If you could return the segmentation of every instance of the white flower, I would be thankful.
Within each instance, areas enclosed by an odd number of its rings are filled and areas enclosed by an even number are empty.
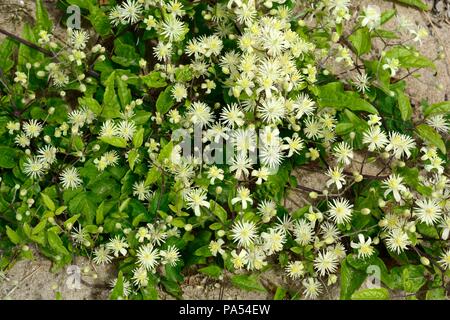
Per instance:
[[[212,240],[209,245],[209,250],[210,248],[211,253],[213,256],[217,256],[218,253],[222,255],[223,255],[225,251],[222,248],[223,243],[224,245],[224,241],[221,239],[216,240],[218,241],[214,241]]]
[[[405,154],[407,159],[408,158],[412,155],[410,150],[415,147],[415,144],[414,139],[406,135],[398,133],[399,132],[390,132],[389,135],[389,142],[385,149],[388,152],[392,150],[393,154],[395,158],[400,159]]]
[[[161,25],[161,35],[163,35],[170,42],[176,41],[175,42],[182,40],[182,38],[188,30],[185,26],[184,22],[180,21],[176,17],[172,16],[168,16]]]
[[[186,196],[186,201],[189,208],[193,209],[196,216],[200,216],[201,214],[200,207],[204,207],[209,208],[211,204],[207,201],[207,192],[204,190],[197,188],[198,189],[193,189],[188,192]]]
[[[154,49],[154,55],[158,60],[167,62],[170,58],[172,54],[172,44],[171,42],[165,43],[161,41],[160,41]]]
[[[139,21],[142,10],[143,9],[141,4],[137,1],[131,0],[127,0],[126,2],[122,2],[120,9],[119,7],[120,16],[120,20],[122,24],[133,24]]]
[[[110,252],[108,248],[107,248],[103,245],[101,245],[94,250],[94,255],[93,262],[98,265],[102,265],[110,263],[112,258],[110,254]]]
[[[235,222],[232,228],[231,232],[233,240],[238,243],[239,246],[248,247],[252,244],[256,237],[256,230],[257,230],[256,226],[253,222],[241,221],[237,221],[239,222]]]
[[[295,241],[301,245],[304,246],[312,242],[313,238],[313,225],[309,222],[304,219],[299,219],[294,226],[294,231]]]
[[[373,126],[363,133],[363,142],[364,144],[368,144],[368,150],[372,152],[376,150],[381,150],[388,142],[388,140],[386,134],[381,130],[379,126]]]
[[[136,256],[138,260],[139,265],[144,268],[148,271],[153,271],[158,264],[159,255],[159,251],[152,246],[151,244],[147,244],[140,247],[137,252]]]
[[[276,124],[284,118],[285,114],[285,99],[281,96],[277,97],[273,96],[269,98],[262,101],[258,106],[257,110],[261,119],[266,123],[271,124]]]
[[[270,174],[269,169],[263,166],[258,170],[252,170],[252,174],[251,175],[257,178],[256,184],[262,184],[263,180],[266,181],[268,178]]]
[[[165,250],[160,250],[160,255],[162,259],[162,264],[167,264],[173,267],[176,266],[177,263],[180,257],[178,248],[173,245],[169,245],[167,249]]]
[[[383,197],[387,197],[388,194],[392,193],[394,197],[394,198],[397,202],[401,202],[401,197],[400,192],[407,192],[407,188],[402,184],[403,180],[404,179],[400,176],[395,174],[391,174],[387,179],[383,181],[383,187],[387,189],[386,190]]]
[[[430,117],[426,119],[426,123],[432,127],[437,131],[442,133],[445,134],[450,130],[450,126],[443,114],[437,114],[439,115],[430,116]]]
[[[149,240],[150,238],[151,240],[151,236],[147,228],[143,227],[141,227],[137,230],[135,238],[136,237],[140,243],[144,242],[145,239]]]
[[[263,222],[267,222],[275,216],[277,212],[276,207],[276,203],[272,200],[263,200],[258,206],[258,213],[262,215],[263,219]]]
[[[211,110],[209,106],[202,102],[193,102],[188,110],[187,114],[190,119],[190,120],[194,125],[198,125],[203,128],[204,127],[210,125],[213,120],[213,116]]]
[[[304,122],[305,126],[303,130],[308,139],[317,139],[322,137],[322,133],[323,129],[322,126],[319,121],[313,118],[314,117],[310,117]]]
[[[187,97],[187,91],[185,85],[181,83],[176,83],[173,87],[171,91],[172,95],[177,102],[180,102]]]
[[[248,188],[244,187],[239,187],[237,190],[237,197],[233,198],[231,202],[232,204],[233,205],[239,202],[241,202],[242,211],[243,209],[244,211],[247,207],[247,202],[251,204],[253,204],[253,200],[250,197],[250,191]]]
[[[230,104],[232,105],[227,105],[227,106],[221,113],[221,119],[225,125],[231,128],[232,128],[236,125],[238,127],[242,126],[244,123],[244,114],[240,107],[235,103]]]
[[[113,137],[118,135],[119,133],[118,129],[114,122],[113,121],[108,119],[103,123],[101,128],[100,131],[100,137]]]
[[[326,244],[330,244],[338,240],[340,233],[335,224],[328,221],[326,221],[320,225],[321,234],[323,235],[323,238]]]
[[[40,159],[36,157],[30,157],[24,165],[24,170],[22,171],[33,179],[41,177],[44,173],[45,167],[45,163]]]
[[[399,228],[395,228],[389,232],[386,242],[388,249],[399,254],[405,250],[410,243],[408,236],[403,230]]]
[[[369,90],[370,81],[370,77],[364,72],[363,71],[360,75],[359,73],[354,77],[353,81],[355,86],[358,91],[364,94],[365,92]]]
[[[417,199],[416,202],[416,206],[413,212],[418,217],[419,221],[424,223],[428,225],[432,225],[438,221],[442,213],[442,211],[436,200],[432,199]]]
[[[331,218],[338,224],[346,223],[350,221],[352,216],[352,211],[353,205],[346,199],[340,198],[338,199],[333,199],[331,204],[330,202],[329,205],[329,211],[328,211]]]
[[[413,40],[415,42],[419,42],[420,45],[422,45],[422,40],[428,37],[429,35],[427,28],[426,28],[422,26],[417,26],[416,29],[410,29],[409,32],[413,35],[415,36]]]
[[[22,134],[17,135],[14,140],[16,144],[24,148],[30,145],[30,140],[24,133],[20,133]]]
[[[342,164],[346,165],[350,165],[354,155],[353,154],[353,150],[351,146],[347,143],[344,141],[342,141],[333,148],[333,154],[336,158],[339,163]]]
[[[138,199],[142,201],[147,200],[150,198],[151,194],[150,188],[147,186],[145,186],[145,181],[136,182],[133,184],[133,195],[138,197]]]
[[[283,140],[287,142],[287,145],[283,145],[283,150],[289,150],[287,157],[291,157],[295,154],[299,154],[300,152],[304,147],[303,141],[298,135],[298,133],[294,133],[291,137],[285,137]]]
[[[400,65],[400,61],[396,58],[386,58],[386,62],[387,63],[383,64],[382,69],[385,70],[389,69],[391,77],[394,77],[399,69]]]
[[[117,132],[118,136],[123,138],[128,141],[132,139],[136,129],[135,125],[133,121],[124,120],[120,122],[117,128]]]
[[[380,25],[381,21],[381,14],[380,9],[378,6],[372,5],[368,5],[364,11],[363,19],[362,20],[361,24],[364,28],[366,26],[371,30],[372,30],[376,28]]]
[[[39,149],[38,151],[38,155],[37,157],[44,162],[50,165],[54,163],[56,160],[56,156],[57,150],[55,147],[48,145],[46,145],[46,146]]]
[[[333,273],[337,271],[338,263],[339,262],[336,255],[331,251],[320,251],[314,260],[314,267],[318,273],[322,276],[332,273]]]
[[[234,249],[231,253],[231,262],[233,263],[233,267],[236,269],[242,269],[248,261],[248,255],[246,250],[242,249],[238,255]]]
[[[210,184],[214,184],[216,179],[220,180],[221,182],[224,178],[224,173],[223,169],[218,168],[218,167],[214,165],[210,167],[208,171],[208,179],[210,179]]]
[[[114,238],[110,239],[110,240],[106,245],[107,248],[113,252],[115,257],[119,257],[119,252],[124,257],[127,253],[127,249],[129,246],[126,240],[120,236],[116,235]]]
[[[352,241],[351,243],[351,247],[358,250],[358,258],[360,258],[364,259],[369,257],[374,253],[374,249],[371,245],[372,241],[370,237],[369,236],[367,240],[366,241],[363,234],[358,234],[358,239],[359,241],[360,242],[356,243]]]
[[[66,168],[60,175],[60,177],[61,183],[64,189],[75,189],[79,187],[82,183],[82,181],[76,168],[74,167],[69,167],[71,168]]]
[[[446,240],[447,240],[450,234],[450,215],[446,215],[441,218],[441,223],[440,221],[439,227],[442,228],[442,232],[441,239]]]
[[[285,269],[289,277],[290,277],[295,280],[296,280],[304,276],[305,272],[305,269],[303,263],[300,261],[296,261],[292,262],[289,262]]]
[[[284,157],[282,149],[282,145],[278,143],[268,144],[261,144],[260,147],[259,151],[259,155],[262,165],[266,166],[270,169],[274,170],[280,166],[282,162]]]
[[[27,137],[32,138],[38,137],[40,134],[43,128],[41,124],[41,123],[34,119],[31,120],[27,122],[23,125],[23,129]]]
[[[267,230],[269,232],[264,232],[260,235],[264,241],[263,245],[263,249],[266,253],[267,255],[271,255],[274,253],[281,251],[283,249],[283,245],[286,241],[285,232],[282,230],[276,230],[272,228],[271,228]]]
[[[148,284],[148,273],[146,269],[142,267],[138,267],[132,271],[133,273],[133,277],[132,277],[134,285],[135,285],[138,287],[146,287]]]
[[[249,171],[252,167],[252,161],[245,154],[239,153],[236,157],[231,160],[231,164],[229,168],[230,172],[232,172],[236,171],[235,176],[236,179],[241,180],[243,174],[245,177],[249,175]]]
[[[345,176],[343,174],[343,168],[338,166],[334,168],[328,168],[328,171],[325,173],[330,179],[326,181],[326,186],[329,187],[333,184],[335,184],[338,191],[344,187],[342,186],[346,184]]]
[[[86,31],[80,30],[72,30],[71,33],[70,41],[73,48],[78,50],[82,50],[86,48],[86,44],[89,39],[90,38],[88,33]]]
[[[304,292],[303,292],[308,300],[309,298],[313,299],[318,297],[322,291],[322,286],[318,280],[314,278],[310,277],[308,278],[303,280],[302,283],[305,288]]]
[[[438,261],[441,266],[445,269],[447,270],[450,269],[450,249],[446,250],[448,251],[443,252],[441,256],[441,260]]]

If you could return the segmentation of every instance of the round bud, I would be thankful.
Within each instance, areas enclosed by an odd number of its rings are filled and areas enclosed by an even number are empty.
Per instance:
[[[115,226],[116,229],[121,229],[122,227],[121,223],[116,223]]]
[[[23,246],[22,247],[22,251],[26,251],[24,252],[29,251],[30,247],[29,249],[29,246],[25,245]]]
[[[36,73],[39,78],[41,78],[45,77],[46,73],[45,72],[41,70],[42,71],[39,71]]]
[[[317,199],[318,195],[316,192],[310,192],[309,195],[310,198],[313,199]]]
[[[218,194],[218,195],[222,193],[223,190],[221,186],[217,186],[215,192],[216,190],[216,194]]]
[[[44,137],[44,141],[49,144],[50,142],[51,144],[51,140],[50,136],[46,135]]]
[[[32,67],[31,63],[26,63],[26,67],[27,69],[31,69]]]
[[[48,221],[50,224],[55,224],[55,220],[54,217],[50,217],[49,216]]]
[[[20,189],[20,196],[22,196],[22,197],[26,195],[27,194],[27,190],[26,189],[22,189],[21,191]]]
[[[381,208],[385,207],[386,203],[383,199],[379,199],[378,202],[378,206]]]
[[[26,149],[25,152],[26,155],[30,155],[31,154],[31,150],[30,149]]]
[[[371,212],[372,211],[368,208],[363,208],[361,211],[362,214],[365,215],[369,215]]]
[[[99,226],[97,230],[98,233],[102,233],[104,230],[103,226]]]
[[[126,81],[128,80],[128,76],[124,74],[124,75],[121,76],[121,80]]]
[[[173,216],[170,215],[166,217],[165,222],[170,224],[173,220]]]
[[[16,219],[17,221],[21,221],[23,217],[21,217],[23,216],[19,213],[16,214]]]
[[[223,237],[225,235],[225,231],[223,230],[219,230],[217,233],[218,237]]]
[[[184,227],[185,231],[190,232],[192,229],[192,225],[190,224],[186,224]]]
[[[419,258],[421,259],[420,260],[422,264],[426,266],[430,265],[430,260],[427,258],[423,256]]]

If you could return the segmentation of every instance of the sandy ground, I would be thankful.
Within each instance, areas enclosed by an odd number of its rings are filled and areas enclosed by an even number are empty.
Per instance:
[[[18,261],[4,276],[0,275],[0,299],[107,299],[110,291],[109,283],[118,273],[111,267],[94,267],[86,257],[76,257],[73,265],[78,267],[81,281],[79,289],[68,287],[67,282],[70,276],[67,269],[54,273],[50,272],[51,262],[36,253],[34,260]],[[221,281],[217,281],[199,274],[187,277],[182,285],[184,299],[222,299],[226,300],[247,299],[272,299],[275,287],[284,281],[280,272],[271,271],[261,274],[262,281],[268,292],[249,292],[237,289],[228,280],[228,275]],[[428,70],[420,71],[417,78],[412,77],[408,79],[408,92],[412,98],[412,103],[418,112],[418,104],[423,98],[432,103],[448,100],[450,90],[450,75],[448,62],[450,58],[436,62],[436,70]],[[441,46],[449,58],[450,46],[448,39],[450,32],[450,25],[440,18],[429,13],[420,13],[413,9],[403,7],[396,5],[398,12],[408,17],[411,21],[425,26],[429,29],[430,37],[422,43],[421,50],[423,54],[433,57]],[[0,27],[20,35],[23,22],[33,22],[34,1],[24,0],[24,7],[17,6],[18,0],[0,0]],[[296,173],[301,185],[312,188],[324,184],[325,178],[323,174],[303,170]],[[286,206],[292,210],[305,204],[305,197],[308,193],[291,192],[286,201]],[[384,9],[393,8],[393,3],[386,1],[378,0],[352,1],[362,7],[368,4],[375,4]],[[328,288],[322,297],[324,299],[339,299],[339,289],[336,285]],[[43,0],[49,11],[57,22],[60,18],[60,13],[54,8],[56,0]],[[367,167],[365,173],[378,172],[379,167],[375,165]],[[174,299],[160,290],[159,294],[161,299]],[[295,288],[298,283],[290,283]],[[441,84],[442,88],[437,87]]]

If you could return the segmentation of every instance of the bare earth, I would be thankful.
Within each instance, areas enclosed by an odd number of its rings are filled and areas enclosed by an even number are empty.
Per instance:
[[[4,279],[0,273],[0,299],[55,299],[59,297],[63,299],[108,299],[110,288],[109,282],[116,277],[117,273],[113,267],[100,267],[92,265],[86,257],[75,257],[73,264],[79,267],[81,280],[80,289],[70,289],[67,282],[70,277],[66,269],[55,273],[50,272],[51,262],[34,251],[36,256],[34,260],[19,261],[6,273]],[[409,20],[428,27],[431,36],[423,42],[421,49],[422,53],[430,57],[435,57],[438,48],[443,47],[448,58],[436,62],[436,70],[425,70],[418,73],[419,77],[409,77],[408,82],[408,92],[412,98],[412,103],[418,115],[419,102],[424,99],[432,103],[448,100],[450,81],[449,61],[450,45],[448,38],[450,31],[450,12],[445,23],[445,12],[437,16],[431,13],[421,13],[415,10],[396,5],[398,12],[406,16]],[[184,299],[223,299],[227,300],[246,299],[272,299],[276,285],[286,281],[280,272],[268,271],[261,276],[263,285],[267,288],[267,292],[249,292],[237,289],[228,280],[228,275],[221,281],[210,279],[200,274],[186,277],[185,282],[182,286]],[[19,35],[24,22],[32,23],[34,14],[34,1],[24,0],[24,6],[18,6],[19,0],[0,0],[0,27]],[[297,173],[300,184],[307,187],[318,188],[324,184],[324,175],[317,173],[313,173],[302,170]],[[291,193],[286,200],[286,206],[293,211],[300,206],[304,205],[304,198],[297,193]],[[382,10],[394,7],[391,2],[379,0],[352,1],[362,7],[371,4],[378,5]],[[55,8],[56,0],[43,0],[54,20],[58,21],[62,15]],[[327,288],[323,295],[322,299],[339,299],[339,290],[337,285]],[[371,170],[377,172],[379,168],[375,165],[367,168],[369,175]],[[161,291],[160,299],[174,299]],[[296,287],[298,283],[291,283],[292,287]],[[438,88],[438,84],[442,85],[443,90]],[[434,1],[427,1],[431,5]],[[0,40],[4,38],[0,33]],[[57,33],[62,33],[60,28]]]

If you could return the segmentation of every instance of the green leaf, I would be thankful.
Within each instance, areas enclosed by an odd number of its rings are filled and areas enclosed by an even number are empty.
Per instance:
[[[400,110],[402,121],[406,121],[411,119],[413,110],[412,109],[409,98],[405,95],[403,91],[399,90],[397,90],[398,102],[398,106]]]
[[[423,235],[427,236],[427,237],[435,239],[439,239],[440,238],[438,232],[434,226],[432,224],[431,226],[427,225],[424,223],[419,223],[415,226],[417,227],[417,231]]]
[[[11,241],[12,242],[17,245],[18,244],[21,242],[21,237],[13,230],[7,225],[6,226],[6,233],[8,237]]]
[[[366,53],[370,52],[372,46],[371,45],[371,36],[369,31],[368,28],[364,27],[357,30],[351,35],[350,35],[349,39],[355,49],[356,49],[358,56],[360,56]]]
[[[4,73],[7,73],[14,65],[14,61],[11,57],[15,51],[16,43],[10,39],[6,38],[1,42],[0,47],[0,69],[2,69]]]
[[[99,116],[101,114],[102,110],[102,108],[98,101],[93,98],[89,97],[80,97],[79,99],[78,97],[78,102],[81,107],[85,107],[92,111],[95,115]]]
[[[138,158],[139,154],[137,150],[135,149],[133,149],[129,151],[128,156],[128,162],[131,170],[135,169],[134,168],[135,163]]]
[[[440,135],[435,130],[435,129],[425,124],[421,124],[416,127],[416,131],[419,136],[424,140],[434,146],[435,146],[440,149],[442,153],[446,154],[446,147]]]
[[[277,289],[273,298],[273,300],[283,300],[285,298],[287,291],[287,290],[281,287],[277,287]]]
[[[435,68],[434,64],[431,60],[417,52],[417,51],[413,49],[409,49],[402,46],[396,46],[386,52],[385,58],[395,58],[399,60],[401,67],[408,68],[425,68],[430,67]]]
[[[158,112],[162,115],[169,111],[172,106],[174,105],[175,101],[172,97],[172,92],[171,94],[172,86],[168,86],[165,90],[160,93],[156,102],[156,108]]]
[[[0,146],[0,168],[6,168],[10,169],[15,167],[17,163],[17,153],[16,149],[4,146]]]
[[[43,220],[36,225],[32,230],[32,235],[36,235],[43,231],[45,228],[47,224],[47,220],[45,219]]]
[[[68,219],[64,222],[64,227],[66,228],[69,226],[67,225],[72,225],[73,227],[73,225],[81,215],[79,214],[77,214],[73,216]]]
[[[143,143],[144,131],[145,131],[144,128],[141,128],[134,134],[133,139],[133,144],[135,148],[139,148],[142,144]]]
[[[36,0],[36,25],[37,31],[44,30],[50,32],[52,28],[52,22],[48,15],[47,11],[44,5],[42,0]]]
[[[101,115],[106,118],[116,118],[120,117],[120,111],[121,111],[119,102],[116,94],[114,84],[115,86],[115,72],[113,72],[108,78],[105,82],[105,90],[103,98],[103,104],[102,102],[103,110]]]
[[[352,300],[389,300],[390,294],[389,296],[389,291],[385,288],[374,288],[372,289],[368,289],[360,290],[352,294],[351,299]]]
[[[322,86],[318,87],[319,91],[319,105],[322,107],[332,107],[338,110],[342,110],[346,108],[355,111],[363,111],[371,113],[376,114],[378,113],[377,109],[364,99],[360,98],[358,94],[354,92],[348,91],[344,91],[343,84],[339,82],[333,82]]]
[[[158,161],[161,162],[162,162],[166,159],[167,159],[171,156],[173,148],[173,142],[171,141],[165,145],[161,151],[158,157]]]
[[[145,182],[145,186],[148,186],[156,182],[158,179],[160,175],[160,173],[157,167],[153,167],[148,171],[147,176]]]
[[[62,240],[60,238],[54,231],[48,230],[47,233],[47,239],[49,244],[51,248],[60,254],[65,255],[69,255],[69,254],[68,250],[64,247]]]
[[[428,5],[421,0],[391,0],[391,2],[396,2],[409,6],[415,7],[422,10],[429,10],[429,9]]]
[[[96,210],[96,224],[98,225],[103,224],[105,211],[105,202],[103,201],[98,207]]]
[[[101,137],[100,140],[106,143],[116,147],[122,148],[126,148],[127,146],[127,142],[124,138],[118,137]]]
[[[257,291],[266,292],[266,290],[261,284],[257,276],[253,274],[254,275],[235,275],[231,277],[231,281],[233,285],[239,288],[249,291]]]
[[[205,245],[197,249],[194,253],[197,256],[205,257],[209,257],[213,255],[212,254],[209,248],[209,245]]]
[[[426,296],[426,300],[446,300],[445,288],[435,288],[427,291]]]
[[[350,299],[353,293],[359,288],[366,278],[367,274],[365,272],[352,268],[349,264],[346,259],[341,262],[341,272],[340,270],[341,277],[340,300],[346,300]]]
[[[88,17],[88,18],[95,30],[100,36],[104,37],[110,34],[111,32],[111,25],[109,20],[105,13],[98,7],[95,5],[90,4],[89,9],[90,13]]]
[[[382,26],[384,24],[390,20],[396,15],[397,11],[394,9],[390,9],[385,11],[381,14],[381,18],[380,22]]]
[[[52,199],[47,195],[43,193],[41,193],[41,196],[45,205],[50,211],[54,212],[56,208],[54,203]]]
[[[227,217],[228,215],[225,209],[216,202],[212,200],[210,200],[210,208],[213,212],[219,219],[222,223],[225,223],[227,221]]]
[[[110,300],[117,300],[124,297],[123,275],[122,271],[119,271],[117,280],[115,285],[110,295]]]
[[[119,97],[120,102],[123,108],[124,108],[131,102],[132,98],[130,89],[129,89],[127,84],[118,74],[116,78],[117,90]]]
[[[433,104],[425,108],[424,112],[424,116],[427,117],[432,115],[443,114],[450,114],[450,101],[446,101],[434,104]]]
[[[335,131],[337,135],[344,135],[349,133],[354,129],[354,125],[353,123],[341,122],[343,123],[338,123],[335,128]]]
[[[420,265],[407,265],[403,270],[402,275],[403,289],[407,292],[411,293],[415,293],[420,290],[421,287],[426,283],[426,279],[424,275],[426,270],[424,266]]]
[[[219,266],[215,265],[209,265],[209,266],[201,268],[198,271],[211,277],[215,278],[219,278],[222,274],[222,270]]]
[[[164,78],[162,77],[160,72],[156,71],[153,71],[148,74],[140,77],[141,79],[148,88],[158,88],[165,87],[167,84]]]

